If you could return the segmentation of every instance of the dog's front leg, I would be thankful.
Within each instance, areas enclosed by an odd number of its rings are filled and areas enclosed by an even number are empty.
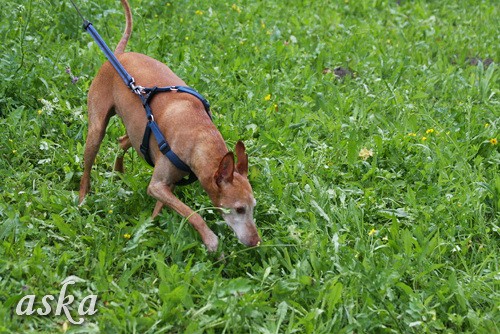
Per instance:
[[[191,225],[197,230],[208,250],[212,252],[216,251],[218,246],[218,238],[207,225],[201,216],[178,199],[172,192],[173,186],[170,186],[162,180],[161,181],[156,178],[154,173],[152,179],[148,187],[148,194],[169,207],[173,209],[188,220]],[[158,214],[161,208],[161,205],[157,203],[154,213]]]
[[[124,173],[124,165],[123,167],[124,156],[128,149],[132,147],[132,145],[129,138],[127,134],[125,134],[125,135],[119,138],[118,139],[119,145],[122,150],[117,157],[115,161],[114,170],[121,173]]]
[[[153,219],[157,217],[161,211],[164,205],[161,201],[157,201],[157,202],[153,211],[152,216]],[[169,188],[173,191],[173,187]]]

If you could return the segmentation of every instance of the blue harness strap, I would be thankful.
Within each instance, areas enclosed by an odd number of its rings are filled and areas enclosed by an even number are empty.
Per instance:
[[[211,119],[213,118],[212,117],[210,113],[210,105],[208,101],[199,93],[195,90],[189,87],[185,86],[169,86],[167,87],[156,87],[156,92],[168,92],[175,91],[183,93],[187,93],[192,95],[196,97],[201,101],[204,106],[206,111],[210,118]],[[147,93],[150,89],[146,88],[145,90]]]
[[[159,92],[178,92],[191,94],[196,97],[202,102],[209,117],[212,119],[210,111],[210,105],[204,97],[192,88],[183,86],[156,87],[150,88],[144,88],[139,86],[135,86],[134,78],[128,73],[89,21],[84,19],[83,28],[89,33],[110,62],[126,85],[137,95],[140,97],[144,107],[148,121],[140,148],[140,150],[148,164],[154,167],[154,163],[151,158],[149,150],[149,143],[152,132],[158,144],[160,150],[172,163],[176,168],[189,173],[188,179],[184,178],[175,184],[180,185],[190,184],[198,179],[187,164],[186,164],[173,152],[154,119],[149,103],[153,96]]]

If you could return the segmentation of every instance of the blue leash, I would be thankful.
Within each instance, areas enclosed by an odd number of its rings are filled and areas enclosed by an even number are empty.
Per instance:
[[[155,136],[159,149],[171,162],[176,167],[181,170],[189,173],[188,178],[181,179],[176,185],[186,185],[196,181],[198,179],[187,164],[186,164],[173,152],[154,119],[149,103],[155,94],[161,92],[178,92],[191,94],[199,99],[202,103],[210,119],[212,119],[210,112],[210,105],[206,99],[195,90],[189,87],[179,86],[145,88],[140,86],[136,86],[134,79],[125,69],[91,23],[83,17],[78,8],[72,0],[70,0],[83,21],[83,29],[89,33],[115,69],[124,82],[135,94],[139,96],[146,112],[146,116],[148,120],[140,150],[148,164],[154,167],[154,164],[151,158],[149,150],[149,141],[151,133]]]
[[[125,69],[104,41],[97,31],[89,21],[84,20],[83,29],[87,31],[92,37],[102,51],[120,76],[126,85],[130,88],[135,92],[135,80]]]

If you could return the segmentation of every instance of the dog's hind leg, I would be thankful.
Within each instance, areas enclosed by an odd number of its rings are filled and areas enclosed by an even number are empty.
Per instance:
[[[124,165],[123,167],[124,156],[129,148],[132,146],[129,138],[127,134],[123,136],[118,138],[119,146],[122,150],[117,157],[115,161],[114,168],[115,171],[122,173],[124,173]]]
[[[101,143],[104,137],[109,120],[112,115],[114,115],[114,111],[112,107],[112,101],[106,101],[109,103],[103,103],[104,101],[97,99],[91,99],[89,93],[88,116],[88,130],[84,153],[84,170],[80,184],[79,195],[79,204],[81,204],[90,189],[90,178],[92,167],[99,149]]]

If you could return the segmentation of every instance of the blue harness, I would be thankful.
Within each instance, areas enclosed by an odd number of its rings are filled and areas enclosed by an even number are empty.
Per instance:
[[[177,185],[186,185],[196,181],[197,177],[192,171],[189,166],[184,163],[171,149],[168,143],[164,137],[154,119],[149,103],[155,94],[161,92],[178,92],[191,94],[196,97],[202,102],[209,117],[212,119],[210,112],[210,106],[207,100],[200,94],[192,88],[183,86],[170,86],[164,87],[143,88],[142,90],[145,94],[139,94],[145,110],[148,121],[140,148],[140,150],[148,164],[154,167],[154,165],[149,152],[149,144],[151,133],[153,133],[158,144],[159,149],[171,162],[174,166],[181,170],[189,173],[188,178],[182,179],[175,184]]]
[[[92,37],[98,45],[124,82],[135,94],[139,96],[146,112],[146,116],[148,121],[140,148],[140,150],[148,164],[154,166],[153,162],[150,155],[149,144],[151,134],[152,132],[158,144],[159,149],[171,162],[177,168],[190,174],[187,177],[180,180],[176,185],[183,185],[190,184],[198,179],[187,164],[186,164],[173,152],[154,119],[149,103],[156,93],[165,92],[177,92],[190,94],[196,97],[202,102],[209,117],[212,119],[210,111],[210,105],[204,97],[192,88],[184,86],[174,86],[146,88],[135,85],[135,81],[125,69],[89,21],[84,19],[83,27]]]

